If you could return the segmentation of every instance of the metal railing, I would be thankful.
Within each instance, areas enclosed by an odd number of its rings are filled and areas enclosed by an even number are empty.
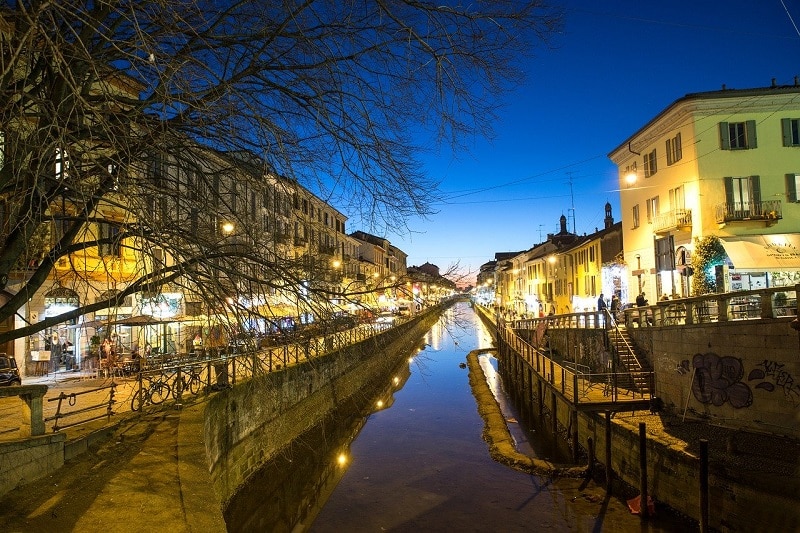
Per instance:
[[[108,385],[69,394],[62,392],[56,397],[47,399],[48,403],[57,402],[54,415],[44,418],[45,423],[55,421],[52,429],[55,432],[103,418],[110,419],[114,412],[116,385],[113,381]],[[93,400],[89,400],[90,404],[78,406],[78,398],[87,395],[92,395]],[[101,401],[97,399],[99,392],[101,397],[105,394],[104,391],[108,391]],[[61,423],[66,418],[74,421],[67,423]],[[94,414],[102,409],[103,414]]]
[[[582,371],[581,365],[570,362],[559,363],[522,338],[502,318],[498,317],[498,334],[504,344],[524,360],[523,361],[566,399],[576,405],[595,403],[603,403],[609,401],[640,400],[652,398],[653,371],[618,371],[615,364],[612,372],[600,374]],[[634,386],[624,387],[620,384],[627,382],[634,384],[645,379],[651,385],[646,391]]]
[[[769,319],[798,316],[797,296],[798,286],[793,287],[775,287],[764,289],[711,294],[695,297],[661,301],[653,305],[626,309],[624,319],[627,327],[670,326],[690,325],[712,322],[723,322],[739,320]]]
[[[179,403],[193,395],[205,394],[231,386],[259,375],[263,375],[311,360],[356,344],[408,322],[415,317],[397,317],[394,323],[372,323],[360,324],[352,328],[324,335],[303,337],[297,336],[286,338],[292,342],[259,348],[220,350],[208,350],[197,356],[174,357],[158,365],[151,365],[135,374],[135,383],[129,400],[133,411],[137,411],[149,405]]]

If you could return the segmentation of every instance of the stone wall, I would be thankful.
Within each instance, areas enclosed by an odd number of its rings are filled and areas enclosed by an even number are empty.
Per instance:
[[[241,485],[294,439],[325,419],[327,415],[354,395],[367,394],[369,390],[384,387],[386,378],[401,358],[405,358],[419,343],[424,335],[439,317],[441,309],[436,308],[388,332],[342,350],[281,371],[256,377],[211,398],[206,409],[204,435],[210,471],[218,495],[224,508]]]
[[[0,443],[0,496],[28,483],[52,473],[64,465],[64,449],[66,436],[63,432],[47,435],[29,437],[23,440]]]
[[[655,370],[656,394],[668,408],[678,413],[727,426],[800,438],[800,342],[797,331],[790,328],[791,318],[722,322],[690,326],[630,329],[629,333],[637,348],[646,353]]]
[[[794,531],[797,526],[796,517],[786,513],[786,509],[797,509],[796,486],[791,487],[777,481],[773,484],[760,483],[757,490],[752,488],[746,480],[744,473],[727,471],[722,464],[709,471],[709,526],[715,530],[746,531]],[[668,504],[671,508],[687,516],[697,519],[700,515],[699,458],[688,454],[657,435],[648,432],[646,441],[648,492],[650,496]],[[640,472],[640,449],[638,425],[626,422],[623,414],[621,419],[613,419],[611,427],[611,465],[616,476],[635,489],[639,488]],[[606,454],[605,433],[605,421],[602,415],[581,412],[578,418],[578,429],[582,444],[586,446],[587,438],[591,437],[595,444],[596,459],[603,462]],[[763,477],[768,477],[770,473],[764,472]]]

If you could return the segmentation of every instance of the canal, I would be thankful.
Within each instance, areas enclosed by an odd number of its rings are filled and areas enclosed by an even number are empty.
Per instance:
[[[477,410],[464,363],[470,350],[492,347],[491,336],[467,302],[450,307],[428,333],[421,345],[388,381],[385,394],[371,400],[355,414],[345,415],[310,433],[251,480],[230,505],[225,515],[230,531],[311,531],[317,533],[371,531],[673,531],[687,527],[676,519],[659,515],[645,524],[628,510],[623,499],[607,498],[602,487],[585,479],[549,479],[523,473],[492,461],[482,435],[484,424]],[[536,440],[537,433],[520,427],[514,411],[502,394],[502,383],[494,372],[496,361],[487,355],[481,360],[495,389],[520,451],[558,461],[549,447]]]

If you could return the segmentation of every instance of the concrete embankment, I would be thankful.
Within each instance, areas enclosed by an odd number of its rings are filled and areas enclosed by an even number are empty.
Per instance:
[[[507,423],[487,382],[478,360],[480,354],[494,351],[482,349],[471,351],[467,356],[470,386],[475,397],[478,410],[485,423],[483,436],[489,447],[490,456],[496,461],[521,471],[542,476],[562,476],[577,477],[586,475],[587,468],[571,465],[556,463],[542,459],[531,457],[520,452],[516,448],[513,437],[508,429]]]
[[[614,476],[637,492],[641,478],[640,460],[641,452],[639,429],[644,423],[648,496],[693,520],[700,520],[700,440],[708,441],[709,463],[709,524],[713,529],[731,531],[800,531],[800,441],[783,435],[723,426],[718,419],[711,417],[705,420],[689,419],[668,403],[665,411],[654,413],[644,411],[616,413],[609,423],[611,441],[606,440],[606,419],[602,413],[580,412],[571,421],[570,404],[559,398],[558,408],[541,415],[537,403],[538,390],[530,388],[528,379],[513,379],[513,375],[505,384],[515,397],[525,399],[519,410],[531,415],[537,425],[553,426],[551,413],[555,412],[560,436],[578,445],[585,453],[588,449],[588,439],[592,440],[597,460],[604,463],[607,451],[610,451],[610,466]],[[681,394],[688,398],[691,375],[682,375],[675,370],[678,365],[657,361],[656,368],[658,383],[668,385],[683,379]],[[669,337],[671,349],[679,354],[692,352],[697,346],[694,333],[689,334],[691,342],[679,349],[681,329],[662,331],[657,328],[641,328],[653,331],[654,337],[663,340]],[[507,367],[533,372],[524,362],[511,356]],[[778,399],[770,397],[763,402],[765,412],[773,409]],[[713,337],[718,345],[731,342],[717,331]],[[476,310],[493,332],[493,321],[481,310]],[[640,342],[644,345],[661,346],[658,342]],[[763,352],[754,352],[750,358],[763,357]],[[639,331],[640,337],[650,332]]]
[[[0,531],[176,531],[225,531],[224,511],[226,503],[251,474],[305,429],[326,418],[327,413],[349,396],[365,393],[413,349],[440,315],[442,308],[437,308],[376,338],[308,363],[238,383],[235,387],[207,397],[201,396],[180,406],[146,414],[121,415],[113,427],[102,428],[102,440],[81,435],[81,453],[72,454],[61,469],[9,492],[0,501]]]

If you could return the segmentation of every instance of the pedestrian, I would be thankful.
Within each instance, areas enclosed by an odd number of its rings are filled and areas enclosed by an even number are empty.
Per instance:
[[[619,298],[615,293],[612,297],[610,305],[610,312],[615,313],[620,310],[620,300]]]
[[[604,298],[604,294],[602,292],[599,296],[597,304],[597,310],[601,312],[606,310],[607,308],[607,304]]]
[[[645,297],[645,294],[646,293],[642,292],[637,296],[636,301],[636,305],[639,307],[643,307],[648,305],[648,301]]]

